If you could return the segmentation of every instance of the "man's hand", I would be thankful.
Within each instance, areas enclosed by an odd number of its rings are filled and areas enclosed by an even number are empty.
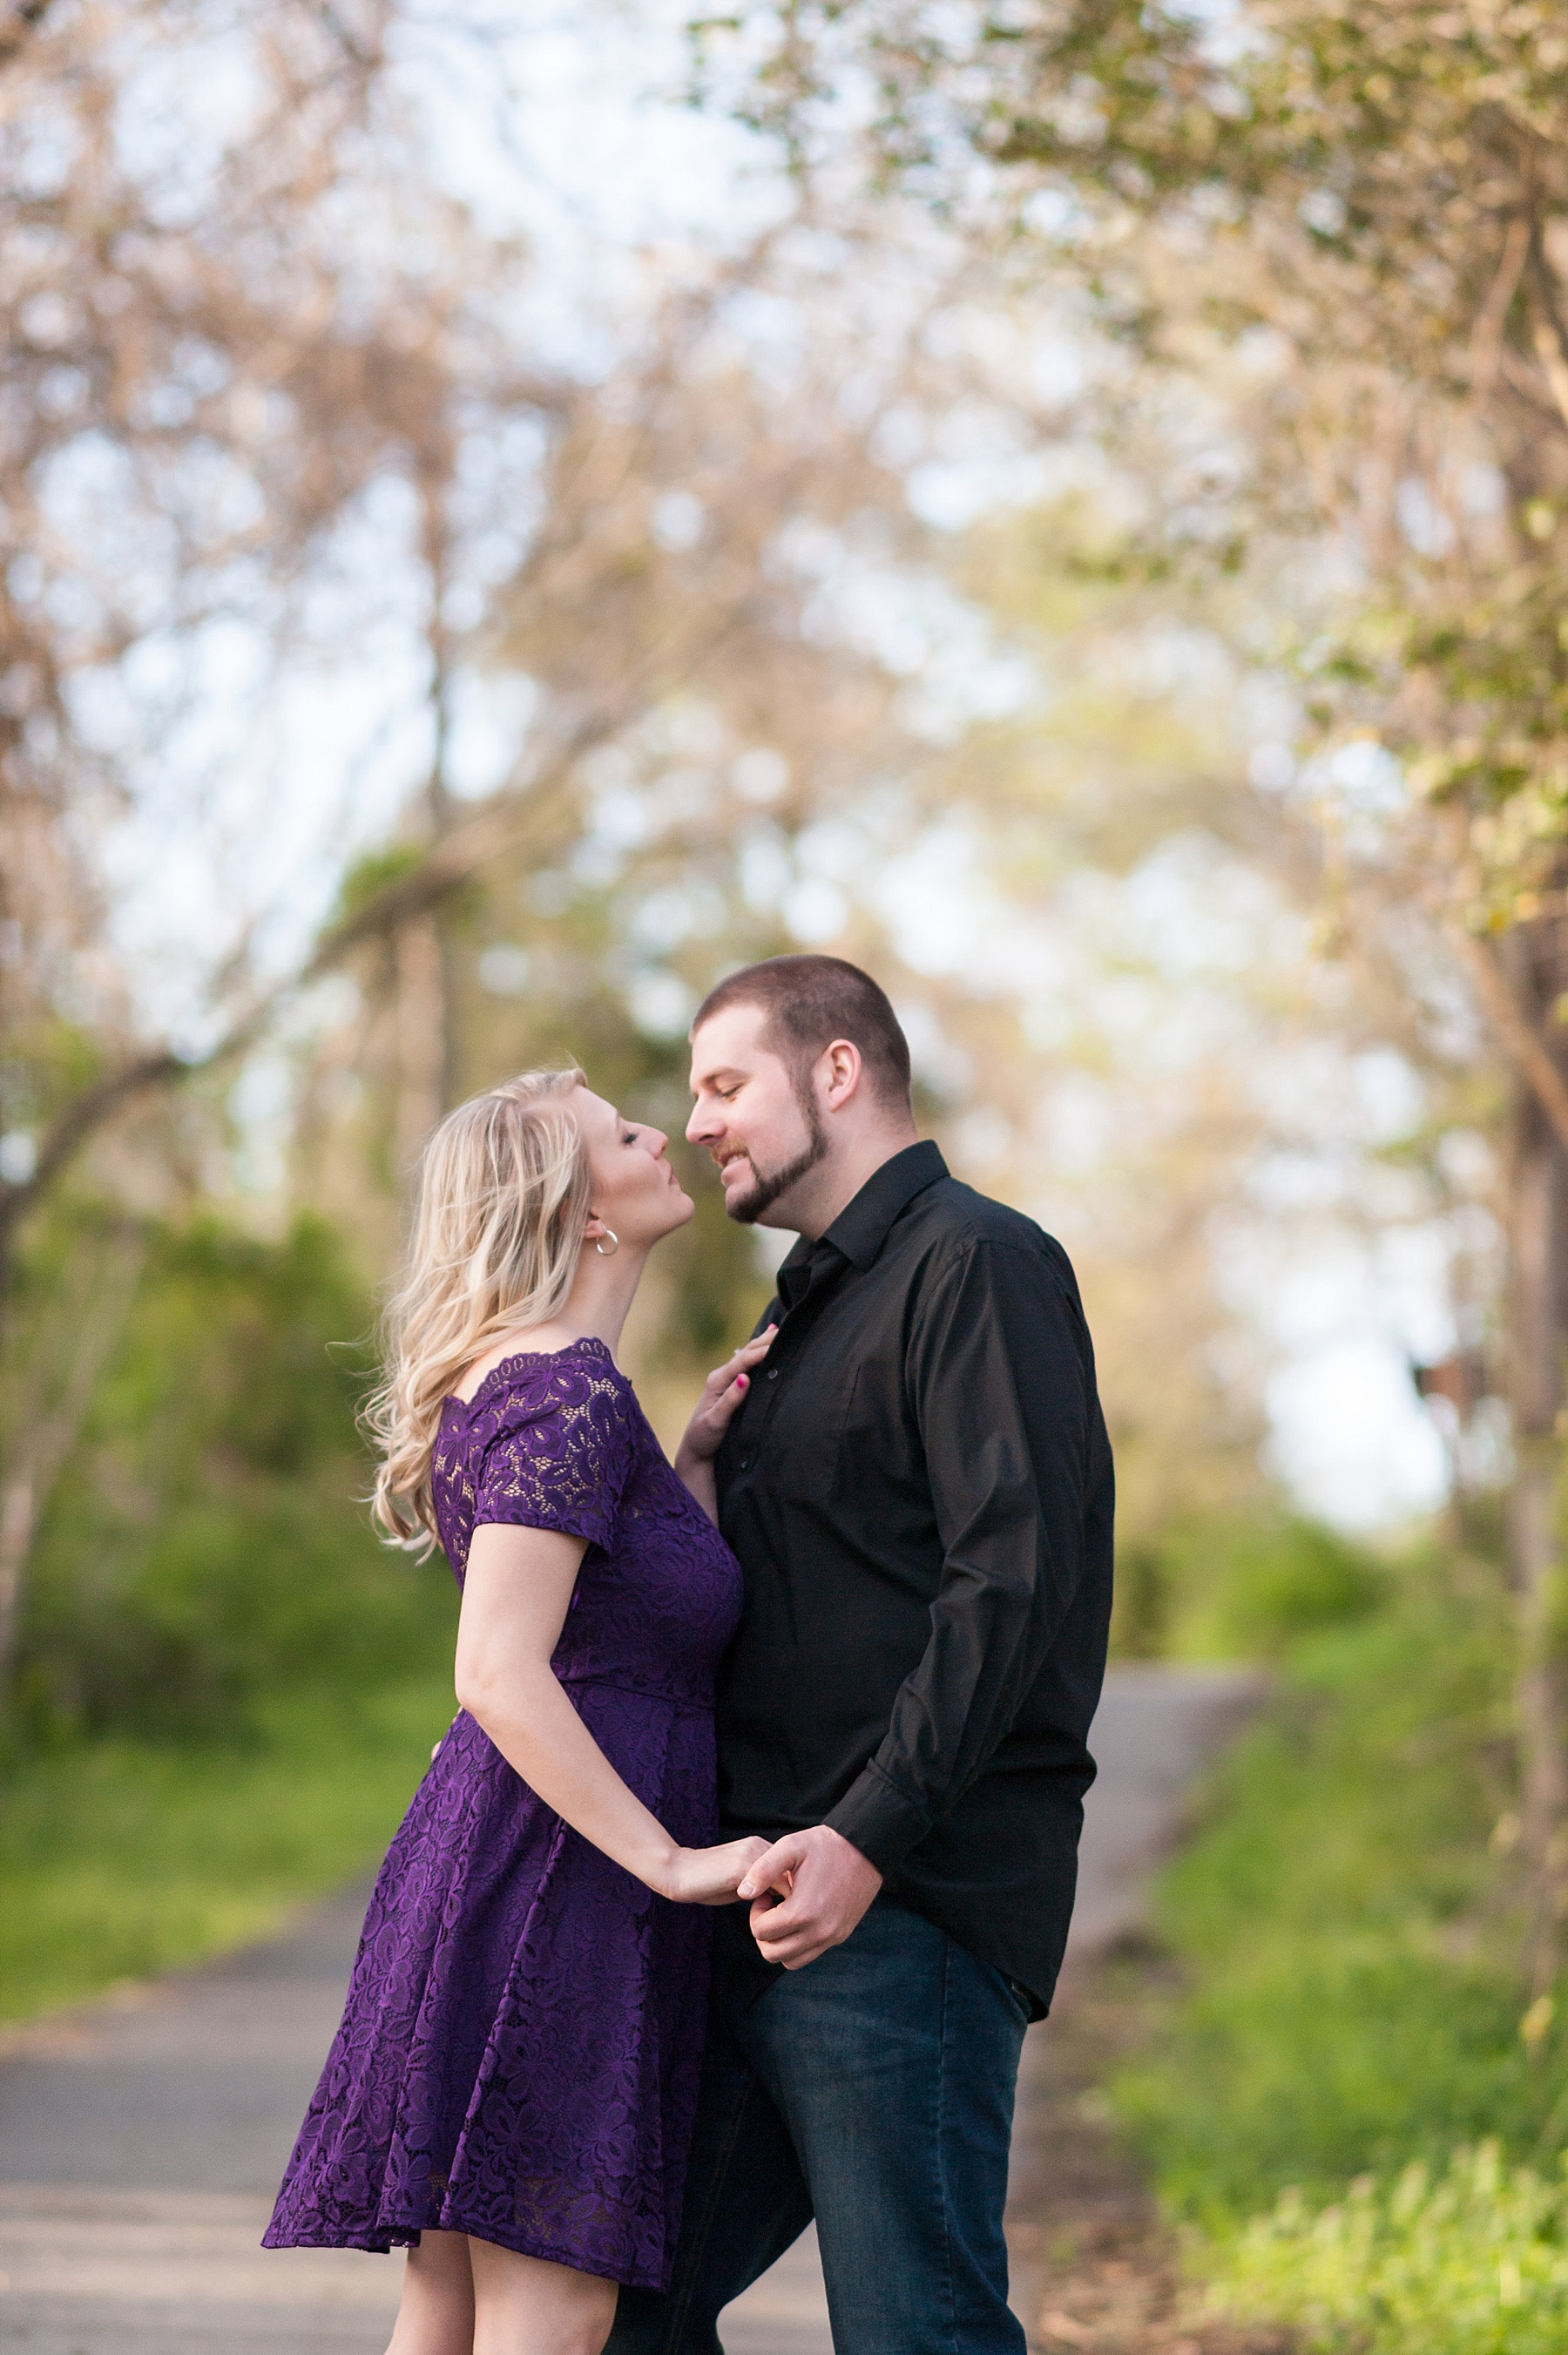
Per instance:
[[[739,1884],[738,1897],[753,1900],[749,1924],[765,1960],[798,1970],[849,1937],[882,1886],[882,1876],[853,1845],[824,1824],[780,1838],[752,1866]]]

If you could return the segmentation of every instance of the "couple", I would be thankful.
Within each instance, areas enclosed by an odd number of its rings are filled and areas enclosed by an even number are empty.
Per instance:
[[[371,1902],[343,2021],[286,2173],[267,2244],[411,2249],[392,2355],[713,2355],[718,2315],[816,2218],[837,2355],[1022,2355],[1023,2333],[1008,2310],[1002,2214],[1016,2073],[1025,2025],[1048,2009],[1067,1931],[1110,1604],[1112,1474],[1087,1332],[1066,1257],[1030,1220],[957,1184],[912,1125],[908,1045],[882,990],[839,959],[791,954],[731,975],[692,1026],[693,1139],[719,1164],[730,1216],[797,1231],[759,1334],[710,1379],[670,1468],[613,1354],[647,1252],[693,1214],[654,1129],[620,1118],[575,1072],[520,1078],[453,1112],[428,1146],[409,1274],[392,1309],[376,1507],[403,1542],[438,1537],[463,1587],[455,1718],[394,1840]]]

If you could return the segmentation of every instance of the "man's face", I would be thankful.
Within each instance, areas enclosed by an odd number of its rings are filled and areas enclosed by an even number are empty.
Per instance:
[[[793,1225],[785,1215],[769,1216],[792,1186],[824,1158],[829,1147],[824,1122],[809,1090],[799,1086],[779,1053],[763,1043],[767,1017],[760,1007],[740,1005],[717,1011],[693,1036],[690,1085],[697,1103],[686,1133],[689,1141],[707,1149],[720,1172],[728,1215],[742,1223]]]

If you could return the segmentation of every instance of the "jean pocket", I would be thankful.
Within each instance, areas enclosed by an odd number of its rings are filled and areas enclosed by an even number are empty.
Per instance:
[[[1022,1984],[1005,1973],[998,1970],[997,1976],[1006,1995],[1018,2015],[1022,2025],[1026,2027],[1031,2023],[1036,2016],[1033,1999],[1029,1992]]]

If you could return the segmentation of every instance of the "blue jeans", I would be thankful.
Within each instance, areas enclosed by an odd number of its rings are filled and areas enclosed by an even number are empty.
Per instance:
[[[836,2355],[1024,2355],[1024,2332],[1007,2305],[1007,2255],[1002,2228],[1014,2095],[1026,2014],[1008,1980],[919,1914],[880,1899],[847,1942],[795,1973],[762,1966],[741,1906],[719,1916],[709,2041],[675,2274],[667,2294],[624,2288],[606,2355],[717,2355],[717,2317],[816,2219]]]

